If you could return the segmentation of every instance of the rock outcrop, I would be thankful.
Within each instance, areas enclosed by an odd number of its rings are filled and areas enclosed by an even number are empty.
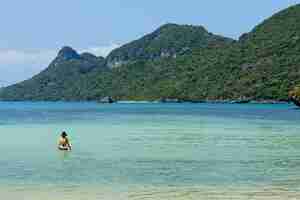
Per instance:
[[[291,101],[296,105],[300,107],[300,86],[296,86],[289,94],[289,97],[290,101]]]
[[[80,55],[73,49],[70,47],[66,46],[64,47],[60,50],[58,54],[57,59],[68,60],[75,59],[79,59],[80,57]]]
[[[103,98],[98,102],[101,103],[107,103],[112,104],[110,103],[115,103],[115,100],[111,97],[108,96]]]

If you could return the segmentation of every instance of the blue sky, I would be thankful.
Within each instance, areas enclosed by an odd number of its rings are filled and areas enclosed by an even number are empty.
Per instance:
[[[46,67],[62,46],[69,45],[80,51],[89,51],[99,55],[105,55],[111,50],[125,43],[138,38],[166,23],[192,24],[205,26],[210,32],[234,38],[238,38],[242,33],[251,31],[253,27],[280,10],[300,2],[300,0],[253,0],[249,1],[233,0],[222,1],[218,0],[188,0],[184,1],[168,0],[153,0],[149,1],[137,0],[111,0],[107,1],[93,0],[53,0],[49,1],[33,0],[20,1],[20,0],[1,1],[0,14],[1,33],[0,42],[0,85],[13,83],[30,77]]]

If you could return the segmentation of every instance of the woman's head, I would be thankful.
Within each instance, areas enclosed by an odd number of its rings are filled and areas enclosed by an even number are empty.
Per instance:
[[[63,138],[67,137],[67,134],[64,130],[61,135],[62,138],[63,136]]]

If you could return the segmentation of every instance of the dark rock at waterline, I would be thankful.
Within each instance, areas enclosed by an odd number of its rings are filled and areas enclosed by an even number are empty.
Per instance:
[[[185,100],[182,102],[189,103],[206,103],[206,101],[202,100]]]
[[[100,103],[107,103],[112,104],[110,103],[115,103],[114,99],[111,97],[106,97],[102,98],[99,102]]]
[[[291,96],[290,101],[294,103],[295,105],[300,107],[300,100],[296,98],[292,97]]]
[[[247,99],[243,100],[237,100],[230,102],[233,104],[247,104],[251,102],[251,100],[245,100]]]
[[[296,105],[300,107],[300,87],[299,85],[295,87],[289,92],[289,100],[295,104]]]

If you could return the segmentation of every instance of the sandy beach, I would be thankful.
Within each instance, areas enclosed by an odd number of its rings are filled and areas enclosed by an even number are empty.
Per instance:
[[[113,190],[110,188],[100,187],[84,187],[76,186],[67,188],[59,189],[57,187],[45,186],[15,187],[9,186],[11,187],[0,187],[1,198],[13,200],[51,200],[55,199],[74,200],[120,200],[145,200],[149,199],[154,200],[230,200],[295,200],[300,199],[300,191],[293,191],[278,187],[260,187],[256,188],[248,187],[230,187],[226,188],[208,187],[134,187],[125,189],[125,188],[119,190]]]

